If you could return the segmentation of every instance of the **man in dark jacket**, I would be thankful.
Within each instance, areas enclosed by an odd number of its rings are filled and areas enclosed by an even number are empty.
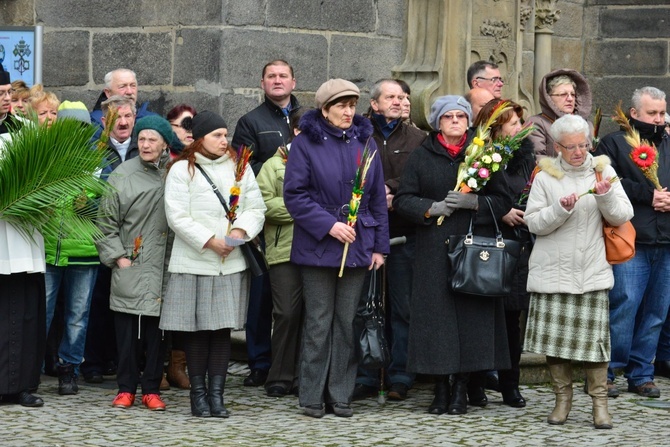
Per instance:
[[[149,105],[148,102],[143,103],[138,109],[136,105],[137,101],[138,87],[137,78],[135,72],[131,70],[123,68],[119,68],[106,74],[104,78],[105,86],[91,112],[91,122],[99,127],[94,137],[97,139],[100,135],[104,126],[103,118],[104,112],[102,109],[102,102],[113,96],[120,96],[125,97],[131,100],[135,110],[136,119],[156,114],[147,110]]]
[[[383,167],[389,216],[389,229],[391,238],[406,237],[406,243],[392,246],[386,265],[387,270],[392,337],[391,348],[392,362],[388,370],[390,383],[389,398],[393,400],[404,400],[407,396],[407,390],[413,385],[414,375],[406,371],[408,334],[410,317],[409,312],[409,301],[412,285],[415,239],[415,226],[393,211],[391,203],[398,187],[401,174],[410,153],[420,145],[426,137],[426,133],[415,127],[403,123],[401,116],[403,100],[407,97],[399,83],[392,79],[381,79],[371,88],[370,117],[373,127],[373,137],[379,149]],[[360,369],[354,394],[354,399],[360,399],[377,394],[378,381],[376,372]]]
[[[0,65],[0,135],[7,134],[10,128],[12,129],[16,129],[21,126],[21,122],[10,113],[11,103],[11,96],[12,86],[10,82],[9,74],[2,69]],[[2,144],[2,137],[0,137],[0,147]]]
[[[256,108],[240,118],[236,126],[232,142],[233,149],[237,149],[241,145],[251,146],[252,154],[250,161],[254,174],[258,175],[264,162],[274,155],[278,148],[287,144],[291,133],[289,122],[291,114],[299,109],[298,100],[291,94],[296,85],[292,66],[283,60],[273,60],[265,65],[262,72],[261,87],[264,92],[264,102]],[[252,278],[246,328],[247,351],[251,372],[244,382],[244,386],[260,386],[265,383],[271,363],[272,296],[270,288],[269,275]]]
[[[604,137],[598,147],[597,152],[608,155],[634,208],[635,214],[632,221],[637,233],[635,258],[625,263],[613,266],[615,284],[609,295],[610,307],[611,359],[608,380],[614,381],[614,369],[623,367],[628,383],[628,390],[645,397],[660,397],[660,392],[654,383],[654,360],[661,331],[670,307],[670,203],[670,193],[664,189],[670,185],[670,141],[664,129],[666,106],[665,93],[654,87],[644,87],[634,92],[630,112],[630,123],[640,133],[640,137],[657,147],[658,178],[663,190],[657,190],[631,158],[633,149],[625,140],[626,132],[618,131]],[[619,395],[613,383],[608,383],[609,396]]]

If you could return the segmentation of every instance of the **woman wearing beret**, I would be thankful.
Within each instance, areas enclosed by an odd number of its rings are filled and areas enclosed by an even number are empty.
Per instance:
[[[511,209],[512,201],[506,190],[506,181],[500,172],[493,174],[487,184],[480,191],[467,193],[454,191],[459,165],[464,159],[464,152],[473,136],[468,129],[471,117],[471,106],[462,96],[449,95],[438,98],[431,108],[430,122],[434,130],[418,149],[412,152],[405,167],[393,205],[398,212],[417,225],[416,251],[424,256],[416,256],[410,311],[409,350],[408,367],[412,372],[437,376],[434,399],[428,410],[431,414],[464,414],[467,410],[469,372],[508,369],[510,365],[503,304],[502,300],[455,293],[450,288],[447,278],[447,246],[444,242],[452,235],[463,235],[467,233],[471,217],[475,218],[475,234],[494,235],[493,219],[485,198],[490,198],[495,219],[499,219]],[[487,402],[485,395],[478,385],[479,394],[469,394],[470,405],[484,406]],[[443,223],[438,225],[438,216],[445,216]],[[453,375],[453,386],[450,387],[449,375]]]
[[[101,203],[99,226],[105,237],[96,243],[101,262],[112,269],[110,308],[114,313],[118,355],[117,379],[119,391],[112,404],[116,408],[128,408],[133,405],[138,384],[142,387],[142,404],[150,410],[165,410],[165,405],[160,397],[159,386],[163,375],[164,347],[159,322],[165,278],[164,270],[165,258],[168,254],[168,228],[164,208],[164,172],[169,159],[168,144],[174,137],[169,123],[159,116],[148,116],[137,121],[134,131],[137,136],[139,156],[121,164],[109,177],[109,182],[116,190],[115,194]],[[144,367],[141,376],[138,359],[145,355]]]
[[[352,188],[359,160],[367,143],[373,152],[377,148],[371,137],[372,127],[368,119],[354,113],[360,93],[357,85],[342,79],[331,79],[320,86],[316,93],[317,109],[306,112],[300,123],[301,133],[294,139],[286,168],[284,184],[284,202],[295,223],[290,260],[301,267],[305,307],[299,390],[300,403],[306,415],[319,418],[325,414],[324,402],[336,416],[349,417],[353,415],[350,404],[355,382],[357,363],[354,347],[353,322],[367,269],[380,268],[384,261],[383,255],[389,251],[388,221],[382,169],[379,156],[375,156],[370,167],[355,226],[346,225]],[[338,277],[345,243],[350,243],[342,278]]]
[[[199,417],[229,417],[223,399],[224,386],[231,350],[230,329],[243,327],[246,317],[248,294],[247,264],[241,250],[236,248],[234,240],[249,240],[257,235],[263,227],[266,208],[252,170],[248,166],[239,182],[235,179],[236,153],[228,146],[226,124],[222,117],[212,112],[204,111],[196,114],[192,121],[193,143],[186,148],[170,168],[166,181],[165,208],[169,225],[175,231],[175,240],[169,263],[170,278],[160,325],[161,329],[184,332],[187,365],[191,387],[190,398],[192,415]],[[211,180],[228,202],[231,189],[237,190],[239,199],[235,222],[229,222],[226,212],[205,175]],[[209,380],[208,387],[205,383],[206,374]]]

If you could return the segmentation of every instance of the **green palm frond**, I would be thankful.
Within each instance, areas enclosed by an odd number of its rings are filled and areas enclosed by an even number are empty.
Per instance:
[[[96,214],[96,201],[88,198],[108,195],[113,189],[95,174],[105,165],[105,152],[95,148],[91,141],[95,131],[94,127],[73,119],[59,119],[50,128],[29,123],[10,132],[11,138],[0,151],[0,219],[9,222],[29,238],[35,229],[47,237],[54,237],[60,234],[77,239],[88,240],[102,236],[94,221]]]

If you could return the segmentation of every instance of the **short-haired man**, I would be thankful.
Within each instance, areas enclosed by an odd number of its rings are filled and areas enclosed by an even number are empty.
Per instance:
[[[268,62],[263,68],[260,85],[264,93],[264,102],[240,118],[236,126],[231,145],[236,149],[243,145],[251,146],[252,154],[250,161],[254,174],[258,174],[264,162],[274,155],[278,148],[287,144],[292,131],[289,125],[290,116],[299,109],[298,101],[292,93],[296,85],[293,69],[289,63],[280,59]],[[268,274],[252,279],[251,284],[246,329],[247,354],[251,372],[244,382],[244,386],[260,386],[265,383],[271,364],[272,299]]]
[[[375,83],[371,90],[370,111],[370,119],[374,128],[373,137],[378,147],[383,166],[389,212],[389,229],[391,238],[406,237],[406,243],[392,246],[386,263],[389,291],[391,318],[390,323],[393,336],[391,346],[392,362],[387,373],[390,381],[389,400],[404,400],[414,381],[414,374],[407,372],[407,354],[410,317],[409,308],[409,299],[411,295],[415,244],[415,226],[393,211],[391,204],[398,187],[400,178],[406,162],[411,152],[420,146],[426,137],[426,133],[417,128],[403,122],[402,115],[406,95],[399,83],[392,79],[381,79]],[[377,394],[378,387],[377,374],[372,375],[360,368],[353,399],[360,399]]]
[[[22,122],[10,113],[11,106],[12,86],[10,79],[9,73],[3,70],[1,65],[0,67],[0,147],[2,146],[3,140],[9,139],[9,129],[16,129],[22,125]]]
[[[467,92],[463,97],[471,104],[472,110],[473,122],[476,121],[478,115],[482,108],[491,100],[495,99],[493,95],[489,90],[479,87],[474,87]]]
[[[493,95],[495,99],[500,99],[502,95],[502,88],[504,84],[504,80],[501,75],[498,65],[494,63],[486,61],[476,61],[467,69],[467,81],[470,88],[480,87],[490,91]]]
[[[98,268],[97,278],[92,295],[84,357],[85,359],[80,368],[86,382],[91,383],[102,383],[104,374],[115,373],[114,358],[116,354],[116,344],[113,317],[109,307],[111,276],[111,270],[102,264]],[[139,152],[136,138],[132,138],[136,117],[135,101],[130,96],[113,95],[101,103],[101,125],[105,125],[105,116],[110,108],[115,110],[118,116],[110,134],[108,144],[106,158],[110,163],[103,169],[101,176],[106,179],[115,168],[123,162],[138,156]]]
[[[102,102],[113,96],[120,96],[125,97],[132,101],[133,106],[136,110],[135,117],[139,119],[145,116],[156,114],[147,110],[149,103],[145,102],[138,109],[136,104],[137,102],[138,84],[136,75],[134,71],[124,68],[120,68],[109,72],[105,75],[104,80],[105,86],[91,112],[91,122],[99,126],[99,131],[96,133],[95,138],[99,137],[101,131],[104,126],[103,117]]]
[[[633,259],[625,263],[613,266],[615,284],[609,294],[610,308],[611,357],[608,381],[609,396],[619,395],[614,385],[614,369],[623,368],[628,382],[628,390],[645,397],[660,397],[660,392],[654,383],[654,360],[661,331],[670,307],[670,191],[657,190],[631,158],[631,147],[625,140],[625,132],[620,130],[604,136],[597,149],[598,153],[608,155],[634,208],[632,223],[636,230],[636,253]],[[666,106],[666,94],[655,87],[644,87],[634,92],[630,112],[630,123],[640,134],[641,138],[655,145],[657,149],[658,177],[661,185],[670,187],[670,141],[664,129]]]

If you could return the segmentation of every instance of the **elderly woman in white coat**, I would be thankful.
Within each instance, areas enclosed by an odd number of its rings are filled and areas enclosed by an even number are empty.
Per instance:
[[[252,170],[248,167],[239,181],[235,179],[236,154],[228,145],[226,124],[221,116],[208,111],[197,113],[192,122],[193,143],[187,147],[170,169],[166,180],[165,195],[165,206],[168,223],[175,233],[175,239],[168,269],[171,273],[160,325],[163,330],[184,331],[188,372],[191,385],[191,413],[198,417],[229,417],[223,401],[224,384],[231,352],[230,329],[243,327],[246,317],[248,290],[247,265],[241,250],[235,245],[234,240],[249,240],[257,235],[263,227],[266,208]],[[239,188],[239,204],[234,222],[229,222],[227,214],[204,173],[209,177],[227,201],[233,186]],[[205,385],[205,375],[209,377],[209,387]]]
[[[603,429],[612,428],[612,421],[607,408],[607,368],[610,357],[610,346],[608,292],[613,286],[614,280],[611,266],[607,263],[602,228],[604,219],[612,225],[618,226],[633,218],[633,208],[620,183],[612,180],[617,175],[606,156],[593,157],[590,153],[591,134],[588,123],[578,115],[565,115],[554,122],[550,129],[558,157],[541,159],[540,163],[541,171],[536,175],[530,194],[524,219],[529,229],[537,237],[529,262],[528,288],[531,298],[525,344],[526,350],[546,355],[556,399],[555,406],[547,421],[551,424],[565,424],[572,404],[572,377],[571,360],[584,362],[589,392],[593,402],[593,418],[595,427]],[[596,170],[602,174],[601,180],[597,181]]]

